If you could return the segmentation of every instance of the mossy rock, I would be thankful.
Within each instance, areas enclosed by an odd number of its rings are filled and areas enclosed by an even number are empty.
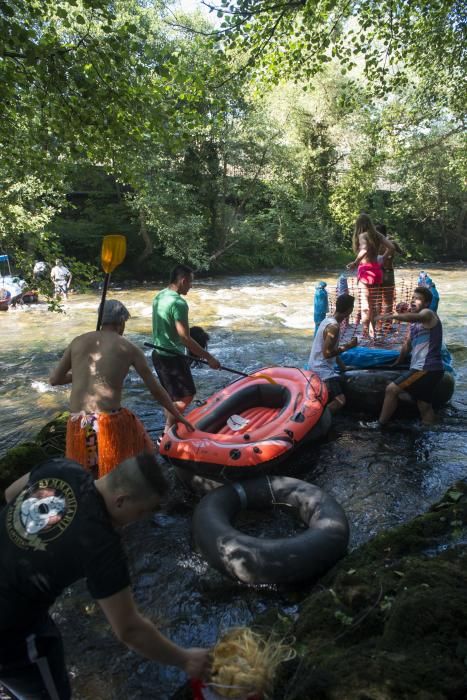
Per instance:
[[[465,542],[467,526],[467,485],[459,482],[428,512],[405,525],[383,533],[342,560],[320,583],[320,587],[302,603],[300,614],[292,629],[281,622],[276,626],[281,633],[296,636],[297,661],[283,669],[277,681],[274,696],[276,700],[465,700],[467,696],[467,608],[463,602],[467,585],[467,562]]]
[[[0,497],[3,501],[3,495],[5,490],[9,485],[29,471],[34,466],[47,458],[48,455],[42,446],[33,442],[28,442],[20,445],[9,450],[4,457],[0,459]]]
[[[39,432],[36,437],[36,442],[43,447],[48,456],[61,456],[65,454],[66,431],[67,422],[70,415],[70,412],[62,412],[56,416],[53,420],[47,423]]]
[[[32,467],[50,457],[63,456],[65,452],[66,428],[69,412],[62,412],[40,430],[35,441],[25,442],[9,450],[0,461],[0,503],[4,500],[3,495],[6,488],[17,479],[30,471]]]

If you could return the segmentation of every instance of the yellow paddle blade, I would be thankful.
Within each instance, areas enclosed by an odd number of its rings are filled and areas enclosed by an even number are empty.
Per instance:
[[[262,378],[269,382],[270,383],[276,385],[277,383],[272,377],[266,374],[257,374],[252,377],[253,378]]]
[[[112,273],[124,260],[126,253],[126,238],[122,235],[117,234],[113,235],[108,235],[104,237],[102,243],[101,258],[102,268],[106,274]]]

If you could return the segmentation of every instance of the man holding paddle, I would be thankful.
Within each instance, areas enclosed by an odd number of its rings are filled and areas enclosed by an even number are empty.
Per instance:
[[[188,293],[193,283],[194,273],[191,268],[180,263],[171,271],[169,285],[154,298],[153,305],[153,343],[158,349],[153,351],[152,357],[153,363],[161,384],[166,390],[179,411],[183,412],[192,401],[196,391],[189,364],[189,359],[184,356],[186,348],[192,355],[206,360],[210,367],[217,370],[221,368],[220,362],[206,350],[201,347],[190,335],[188,316],[188,304],[182,297]],[[165,432],[175,423],[175,419],[171,412],[166,410]]]
[[[101,315],[101,329],[83,334],[75,338],[66,349],[59,363],[50,376],[52,386],[72,383],[70,404],[71,414],[67,424],[66,457],[77,461],[100,478],[113,469],[118,463],[145,450],[154,450],[154,446],[141,421],[128,409],[121,407],[122,386],[131,366],[133,366],[153,396],[173,418],[173,422],[181,421],[191,431],[194,427],[184,418],[165,390],[154,377],[142,351],[131,342],[122,337],[129,314],[125,306],[118,300],[107,300],[103,305]]]

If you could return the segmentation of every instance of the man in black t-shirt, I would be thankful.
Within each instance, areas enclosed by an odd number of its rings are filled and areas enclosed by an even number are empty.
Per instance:
[[[67,700],[71,695],[60,635],[48,611],[63,589],[79,579],[86,578],[89,592],[99,603],[119,640],[148,658],[183,669],[190,676],[204,676],[209,668],[209,650],[180,648],[160,633],[156,627],[137,610],[131,591],[128,570],[119,535],[115,528],[132,522],[157,509],[168,486],[153,454],[143,454],[124,461],[111,472],[97,481],[77,463],[67,459],[52,459],[39,465],[11,485],[5,492],[7,504],[0,512],[0,682],[18,698]]]

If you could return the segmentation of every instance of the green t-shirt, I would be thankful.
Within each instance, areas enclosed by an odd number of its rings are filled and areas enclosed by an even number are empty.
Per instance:
[[[178,293],[168,288],[166,288],[156,295],[153,301],[153,344],[185,354],[185,347],[180,339],[175,326],[176,321],[185,322],[188,326],[188,304]],[[168,353],[158,350],[158,353],[167,357],[174,357],[173,353]]]

